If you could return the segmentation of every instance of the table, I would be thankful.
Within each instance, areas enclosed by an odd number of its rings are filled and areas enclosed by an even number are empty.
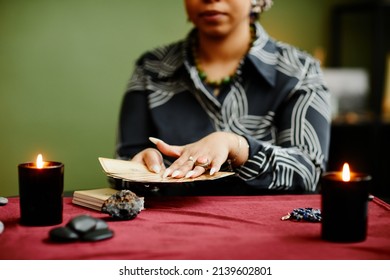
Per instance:
[[[279,219],[294,208],[303,207],[320,208],[320,195],[266,195],[262,196],[212,196],[156,197],[146,198],[146,208],[132,221],[113,221],[108,215],[72,204],[70,197],[64,197],[64,225],[75,216],[85,214],[104,219],[115,234],[113,238],[99,242],[53,243],[48,239],[48,231],[55,226],[37,227],[27,227],[19,224],[19,198],[9,198],[9,203],[5,206],[0,207],[0,219],[5,225],[5,231],[0,236],[0,259],[19,260],[35,259],[40,260],[56,259],[69,260],[77,260],[81,259],[100,260],[136,259],[141,260],[225,260],[233,259],[242,260],[264,259],[271,260],[307,260],[342,259],[355,260],[360,259],[371,260],[390,260],[390,205],[377,198],[369,203],[368,235],[366,241],[355,243],[335,243],[323,241],[320,237],[321,227],[320,223],[284,221]]]

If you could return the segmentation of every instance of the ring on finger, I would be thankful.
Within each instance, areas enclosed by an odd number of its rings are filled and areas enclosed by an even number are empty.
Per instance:
[[[195,162],[195,161],[194,157],[190,156],[187,161]]]
[[[203,167],[204,168],[207,170],[210,168],[210,161],[208,160],[204,163],[195,163],[195,166]]]

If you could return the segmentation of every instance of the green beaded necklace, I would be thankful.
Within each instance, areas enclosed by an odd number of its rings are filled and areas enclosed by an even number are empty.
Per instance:
[[[219,93],[219,88],[223,86],[228,84],[239,75],[240,71],[240,69],[243,63],[243,59],[241,59],[239,64],[235,71],[230,75],[226,76],[219,80],[209,80],[207,76],[207,73],[201,68],[198,56],[197,55],[197,40],[193,40],[192,43],[192,49],[195,66],[197,70],[200,80],[206,84],[214,88],[214,94]],[[255,34],[255,30],[254,26],[250,26],[251,37],[251,41],[249,45],[248,52],[256,38]]]

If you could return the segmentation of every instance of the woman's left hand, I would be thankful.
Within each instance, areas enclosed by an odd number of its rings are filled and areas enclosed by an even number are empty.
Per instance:
[[[234,158],[235,165],[241,165],[248,159],[248,153],[247,148],[245,153],[240,149],[241,145],[241,141],[243,141],[247,144],[246,139],[241,136],[228,132],[214,132],[196,142],[187,145],[181,146],[170,145],[159,139],[153,138],[149,138],[156,146],[159,151],[164,155],[177,158],[165,171],[163,177],[184,178],[195,178],[210,170],[210,175],[212,175],[219,171],[223,163],[229,158]]]

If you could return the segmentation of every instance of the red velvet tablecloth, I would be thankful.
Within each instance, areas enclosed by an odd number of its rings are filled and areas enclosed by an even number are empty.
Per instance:
[[[63,225],[77,215],[86,214],[106,220],[115,234],[113,238],[97,242],[81,242],[61,244],[49,242],[48,233],[51,228],[59,226],[35,227],[27,227],[19,224],[19,198],[9,198],[9,203],[5,206],[0,207],[0,220],[5,224],[5,230],[0,236],[0,259],[68,259],[72,260],[87,259],[137,259],[141,260],[152,259],[202,260],[221,259],[267,259],[271,260],[286,259],[306,260],[337,259],[390,259],[390,206],[376,197],[369,205],[368,235],[366,241],[355,243],[335,243],[323,241],[320,237],[321,225],[317,223],[282,221],[281,217],[295,208],[304,207],[320,208],[320,195],[278,195],[276,196],[214,196],[182,197],[158,197],[146,199],[147,209],[141,212],[133,221],[112,221],[108,215],[71,204],[71,198],[64,198],[64,216]]]

